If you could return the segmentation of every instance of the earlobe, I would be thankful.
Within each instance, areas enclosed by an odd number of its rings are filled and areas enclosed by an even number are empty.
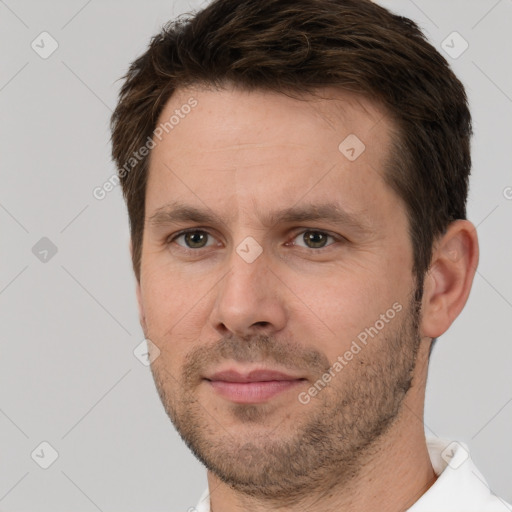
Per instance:
[[[445,332],[462,310],[468,299],[478,262],[478,240],[475,226],[467,220],[457,220],[450,224],[445,234],[441,236],[435,244],[430,268],[425,277],[422,309],[423,313],[421,325],[422,335],[432,338],[436,338]]]

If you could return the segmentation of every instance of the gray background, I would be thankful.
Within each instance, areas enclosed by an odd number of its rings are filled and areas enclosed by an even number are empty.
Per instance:
[[[119,186],[100,201],[91,193],[116,171],[110,159],[108,124],[123,73],[165,21],[200,4],[181,1],[41,1],[0,0],[0,66],[1,152],[0,216],[2,247],[0,278],[1,347],[0,356],[0,511],[180,511],[195,505],[206,484],[205,471],[184,446],[162,408],[149,371],[132,353],[143,339],[138,319],[128,248],[128,222]],[[437,48],[455,30],[470,44],[459,58],[447,57],[467,88],[474,118],[473,169],[468,216],[478,227],[482,257],[468,304],[449,332],[440,338],[432,356],[427,392],[425,433],[468,442],[474,460],[495,493],[512,502],[512,387],[511,358],[512,278],[509,265],[512,260],[512,178],[511,154],[512,76],[510,65],[512,6],[511,0],[449,1],[407,0],[381,3],[417,21]],[[49,442],[60,455],[47,470],[40,468],[30,455],[43,440]],[[60,46],[45,60],[30,47],[33,40],[47,52],[52,42],[38,36],[47,30]],[[54,256],[44,241],[31,250],[45,236],[58,248]],[[457,52],[462,42],[447,39]]]

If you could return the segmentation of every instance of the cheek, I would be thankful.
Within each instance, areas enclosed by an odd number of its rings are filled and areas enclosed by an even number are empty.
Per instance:
[[[177,350],[198,338],[205,321],[205,305],[209,299],[208,291],[210,287],[203,282],[192,282],[182,274],[156,271],[144,275],[141,284],[142,295],[147,325],[150,337],[153,336],[160,344],[164,343],[168,344],[172,343],[173,351]]]
[[[291,288],[298,299],[295,303],[294,315],[296,323],[293,329],[296,333],[307,333],[314,346],[324,351],[329,360],[333,360],[345,352],[364,330],[371,327],[397,302],[403,302],[404,293],[402,285],[395,275],[389,276],[386,272],[361,268],[361,272],[352,272],[334,269],[328,276],[312,279],[306,276],[296,276],[294,284]]]
[[[292,316],[296,325],[292,328],[296,333],[309,332],[315,346],[324,348],[327,356],[331,349],[338,351],[344,344],[349,342],[353,333],[358,331],[368,315],[371,314],[372,300],[368,287],[362,280],[355,277],[350,278],[342,271],[334,270],[325,276],[314,276],[296,275],[290,288],[294,293]]]

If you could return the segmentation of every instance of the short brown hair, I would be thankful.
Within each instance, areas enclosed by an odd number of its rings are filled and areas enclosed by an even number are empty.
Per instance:
[[[124,78],[117,106],[111,118],[113,153],[128,210],[133,248],[133,268],[139,281],[149,155],[127,167],[126,163],[152,136],[162,109],[177,88],[198,85],[221,87],[228,82],[243,89],[281,92],[314,93],[317,89],[328,86],[362,94],[383,104],[394,120],[398,133],[394,141],[393,157],[386,167],[385,179],[405,204],[409,218],[409,230],[414,253],[414,273],[421,284],[431,262],[433,242],[453,220],[466,218],[466,202],[471,161],[470,154],[471,119],[464,88],[440,53],[429,44],[415,23],[408,19],[394,14],[368,0],[215,0],[200,12],[183,15],[170,22],[152,39],[147,51],[133,62]]]

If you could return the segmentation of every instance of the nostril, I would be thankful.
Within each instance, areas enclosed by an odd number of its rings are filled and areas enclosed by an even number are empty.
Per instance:
[[[258,322],[254,322],[256,323],[252,324],[253,327],[264,328],[266,328],[270,326],[271,324],[268,322],[264,321],[260,321]]]

